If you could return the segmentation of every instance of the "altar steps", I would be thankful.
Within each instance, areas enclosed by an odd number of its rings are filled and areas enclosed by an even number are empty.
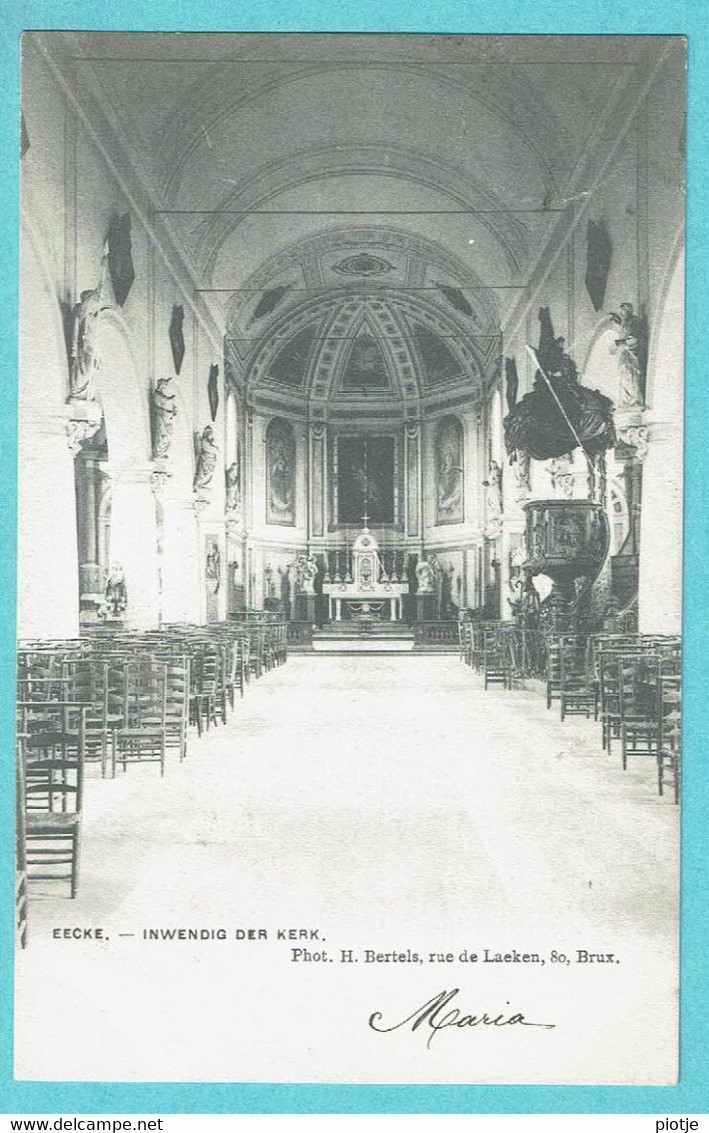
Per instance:
[[[356,653],[396,654],[413,651],[415,642],[414,635],[409,626],[379,621],[368,622],[351,621],[347,622],[334,622],[313,632],[312,646],[314,652],[343,654]]]

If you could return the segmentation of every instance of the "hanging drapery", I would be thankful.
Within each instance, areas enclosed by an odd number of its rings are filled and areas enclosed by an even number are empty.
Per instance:
[[[587,230],[587,263],[585,279],[585,283],[595,311],[599,310],[603,304],[612,255],[612,247],[609,235],[602,221],[596,222],[589,220]]]
[[[130,214],[126,213],[120,217],[113,217],[110,223],[108,237],[109,250],[108,255],[108,265],[116,301],[119,306],[123,306],[128,296],[135,278],[135,273],[132,259],[131,226]]]

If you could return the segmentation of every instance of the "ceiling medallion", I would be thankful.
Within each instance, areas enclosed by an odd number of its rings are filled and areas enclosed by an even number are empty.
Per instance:
[[[332,270],[341,274],[367,276],[380,275],[396,269],[391,263],[365,252],[353,255],[334,265]]]

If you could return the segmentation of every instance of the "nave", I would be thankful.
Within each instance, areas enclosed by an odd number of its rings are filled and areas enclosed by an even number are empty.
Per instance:
[[[367,1016],[381,991],[405,1006],[409,965],[361,964],[358,969],[289,959],[293,942],[274,939],[277,926],[317,927],[327,942],[303,945],[308,949],[399,950],[530,950],[610,950],[622,959],[616,970],[592,971],[586,964],[559,973],[547,962],[539,981],[562,1016],[573,1010],[574,993],[597,984],[597,1008],[610,1016],[603,1070],[611,1081],[629,1081],[675,1037],[658,1022],[675,990],[678,809],[652,791],[647,760],[631,761],[627,770],[600,750],[596,723],[549,714],[537,688],[490,689],[453,655],[326,657],[294,655],[255,684],[226,725],[206,732],[184,762],[173,761],[161,781],[155,765],[138,764],[113,779],[87,781],[80,890],[72,903],[54,889],[32,903],[31,946],[18,959],[17,1074],[29,1078],[220,1080],[274,1077],[272,1030],[283,1011],[302,1013],[301,1032],[279,1031],[293,1080],[309,1080],[314,1049],[319,1075],[335,1080],[395,1080],[399,1057],[402,1077],[431,1069],[465,1082],[471,1070],[460,1043],[394,1054],[382,1079],[377,1044],[370,1041],[356,1068],[348,1057],[347,1034],[337,1022],[345,987],[347,1017]],[[145,941],[144,928],[225,928],[226,941]],[[597,1043],[597,1022],[581,1031],[562,1061],[570,1080],[584,1080],[588,1044]],[[455,985],[449,971],[426,973],[420,1002],[440,987],[480,985],[479,970],[455,964]],[[568,1028],[560,1027],[541,1043],[514,1054],[526,1076],[535,1081],[538,1046],[568,1043]],[[64,926],[103,926],[106,942],[53,939],[53,929]],[[505,1068],[486,1044],[475,1047],[483,1080],[504,1080]],[[504,985],[491,963],[484,982],[511,997],[522,977],[503,963]],[[261,1021],[257,1034],[234,1025],[235,1012],[248,1019],[254,1006]],[[266,928],[268,941],[233,939],[237,928]],[[628,1044],[622,1022],[632,1012],[634,1039]],[[336,973],[335,997],[321,994]]]

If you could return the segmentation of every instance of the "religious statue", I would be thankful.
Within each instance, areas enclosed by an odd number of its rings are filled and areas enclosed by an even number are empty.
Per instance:
[[[291,565],[295,575],[296,590],[301,593],[311,595],[315,594],[314,583],[319,571],[318,565],[315,557],[311,554],[299,553]]]
[[[206,425],[200,437],[197,437],[197,462],[193,485],[195,491],[209,486],[212,480],[218,457],[218,450],[214,436],[214,431],[212,425]]]
[[[120,619],[127,608],[127,591],[124,572],[121,564],[116,562],[112,565],[105,584],[103,602],[98,611],[100,617],[110,620]]]
[[[426,555],[416,564],[417,589],[419,594],[434,594],[436,591],[436,571],[434,565]]]
[[[171,441],[174,419],[177,413],[177,402],[175,394],[170,391],[171,378],[164,378],[158,380],[152,396],[153,410],[153,459],[159,459],[167,457]]]
[[[620,404],[626,406],[642,404],[642,384],[644,376],[647,336],[644,320],[635,315],[632,303],[625,302],[620,305],[620,313],[611,312],[610,316],[619,328],[620,334],[609,349],[617,357],[621,383],[620,390]]]
[[[304,566],[305,575],[303,588],[305,593],[310,594],[315,594],[314,588],[315,580],[318,574],[318,566],[317,561],[311,553],[306,558]]]
[[[513,471],[518,492],[524,494],[531,492],[531,458],[529,453],[522,450],[514,450],[510,456],[510,464]]]
[[[483,485],[486,489],[486,518],[488,523],[499,520],[502,514],[503,508],[502,485],[502,467],[493,459],[490,466],[487,480],[483,481]]]
[[[225,476],[226,480],[226,507],[227,511],[235,511],[240,508],[241,500],[240,477],[240,469],[238,461],[234,461],[226,470]]]
[[[110,308],[104,304],[104,292],[106,283],[109,248],[105,243],[101,264],[101,276],[96,288],[83,291],[72,312],[73,323],[70,359],[70,396],[74,399],[87,401],[94,399],[94,376],[99,366],[98,337],[100,313]]]
[[[214,595],[219,589],[221,580],[221,560],[218,542],[212,540],[209,545],[207,550],[205,564],[205,579],[207,587]]]
[[[554,491],[562,494],[568,498],[573,497],[574,485],[574,477],[572,471],[572,457],[570,453],[551,459],[549,470]]]

